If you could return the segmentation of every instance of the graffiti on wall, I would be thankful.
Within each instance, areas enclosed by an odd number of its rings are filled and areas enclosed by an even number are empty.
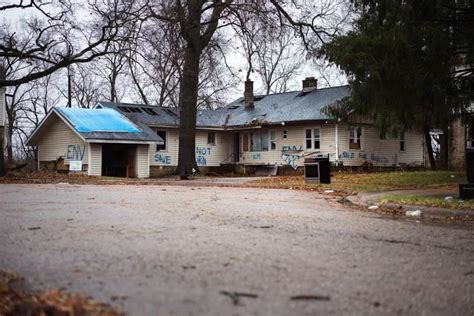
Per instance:
[[[363,153],[357,153],[344,151],[340,157],[340,158],[347,159],[355,159],[368,161],[376,163],[386,164],[390,163],[388,158],[384,156],[380,156],[373,154],[367,155],[369,154]]]
[[[295,170],[297,170],[298,166],[296,162],[299,159],[303,157],[303,146],[282,146],[281,154],[280,156],[282,160]]]
[[[255,160],[261,160],[261,154],[259,153],[255,154],[253,154],[252,159]]]
[[[211,154],[211,152],[212,148],[208,147],[196,147],[196,162],[198,166],[206,166],[207,164],[207,159]]]
[[[156,153],[154,157],[155,162],[158,162],[159,164],[170,165],[171,163],[171,156],[159,153]]]
[[[65,159],[68,161],[82,161],[84,156],[85,150],[85,144],[83,148],[82,148],[78,145],[68,145]]]

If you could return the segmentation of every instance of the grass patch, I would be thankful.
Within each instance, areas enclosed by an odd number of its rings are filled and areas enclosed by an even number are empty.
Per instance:
[[[350,191],[377,191],[388,190],[411,189],[435,189],[440,188],[444,189],[455,190],[459,183],[466,182],[466,177],[465,172],[451,171],[417,171],[407,172],[389,172],[367,173],[336,172],[331,180],[332,184],[305,184],[303,176],[287,176],[267,178],[254,181],[248,184],[247,186],[274,188],[293,189],[318,190],[330,189]]]
[[[383,198],[382,203],[394,203],[412,205],[424,206],[446,208],[451,209],[474,210],[474,200],[461,200],[459,199],[445,200],[444,197],[424,196],[400,195],[390,195]]]

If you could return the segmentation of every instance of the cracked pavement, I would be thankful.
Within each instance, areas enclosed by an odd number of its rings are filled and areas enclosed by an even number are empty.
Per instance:
[[[69,292],[81,292],[120,308],[130,315],[287,315],[341,314],[364,315],[470,315],[474,313],[474,231],[472,227],[436,226],[410,221],[389,219],[380,215],[347,209],[332,200],[312,192],[247,188],[228,188],[189,186],[148,186],[126,185],[104,186],[56,184],[52,185],[21,185],[0,185],[0,268],[14,270],[25,279],[18,286],[31,290],[62,288]]]

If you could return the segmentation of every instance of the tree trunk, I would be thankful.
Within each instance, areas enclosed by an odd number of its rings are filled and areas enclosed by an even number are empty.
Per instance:
[[[4,145],[3,140],[4,140],[3,136],[3,132],[4,128],[0,126],[0,177],[5,176],[6,172],[4,156]]]
[[[9,165],[11,167],[13,164],[13,147],[12,149],[13,144],[12,140],[13,136],[13,124],[14,118],[13,120],[10,116],[9,119],[9,123],[7,129],[7,154],[7,165]]]
[[[188,42],[185,52],[185,60],[183,70],[183,76],[181,81],[179,107],[180,115],[179,138],[179,151],[177,173],[181,179],[189,178],[194,173],[192,169],[198,170],[195,158],[195,145],[196,121],[199,75],[200,55],[201,51]]]
[[[430,164],[432,170],[436,170],[436,164],[433,153],[433,149],[431,140],[430,129],[427,127],[425,127],[424,130],[424,134],[426,146]]]

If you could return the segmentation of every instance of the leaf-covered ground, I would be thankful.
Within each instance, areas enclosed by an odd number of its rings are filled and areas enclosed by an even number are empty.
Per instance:
[[[446,199],[445,197],[435,196],[424,196],[402,195],[387,195],[382,201],[382,203],[393,203],[413,205],[425,206],[445,208],[451,209],[464,210],[474,210],[474,200],[463,200],[452,198],[454,199]]]
[[[34,294],[27,293],[14,289],[11,285],[17,278],[15,272],[0,270],[0,315],[11,316],[17,315],[54,316],[119,316],[124,314],[105,304],[94,300],[82,294],[67,294],[57,290]]]
[[[411,172],[389,172],[365,173],[335,172],[331,180],[331,184],[306,184],[303,176],[286,176],[261,179],[247,184],[248,186],[275,188],[314,190],[330,190],[328,189],[347,191],[378,191],[408,189],[436,189],[455,190],[459,183],[466,182],[466,176],[464,172],[452,171],[415,171]]]

